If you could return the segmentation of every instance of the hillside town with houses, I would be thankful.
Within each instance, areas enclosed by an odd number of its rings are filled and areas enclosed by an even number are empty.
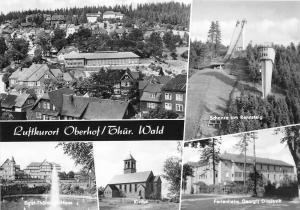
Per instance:
[[[65,9],[54,11],[42,11],[36,10],[0,15],[0,107],[2,120],[77,120],[81,119],[92,120],[101,119],[180,118],[184,117],[186,91],[186,76],[189,34],[187,25],[183,24],[178,20],[172,23],[171,18],[154,22],[139,16],[139,10],[152,9],[154,12],[157,5],[140,5],[134,9],[130,6],[121,6],[113,8],[100,7]],[[178,3],[164,3],[161,7],[171,6],[183,11],[188,10],[188,6]]]

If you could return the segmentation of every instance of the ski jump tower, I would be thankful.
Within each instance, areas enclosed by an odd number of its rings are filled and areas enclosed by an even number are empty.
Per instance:
[[[267,45],[264,45],[259,47],[259,57],[261,66],[262,82],[262,88],[263,98],[265,98],[270,94],[271,90],[271,85],[272,75],[273,65],[275,57],[275,51],[272,47]]]
[[[236,52],[245,50],[245,26],[247,22],[246,19],[242,19],[244,20],[238,20],[236,23],[234,30],[229,47],[226,54],[224,58],[224,61],[226,61],[230,59],[233,55]]]

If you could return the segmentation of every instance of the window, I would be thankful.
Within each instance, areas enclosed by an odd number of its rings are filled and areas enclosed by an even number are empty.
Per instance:
[[[135,192],[137,192],[137,184],[135,184]]]
[[[47,109],[47,103],[45,102],[43,102],[43,108],[46,109]]]
[[[165,93],[165,100],[172,100],[172,94],[170,93]]]
[[[154,103],[148,102],[147,104],[147,108],[151,109],[155,109],[156,108],[156,104]]]
[[[151,93],[150,98],[155,98],[156,94],[155,93]]]
[[[37,119],[41,119],[42,115],[40,112],[36,112],[36,117]]]
[[[50,109],[50,103],[46,103],[47,107],[47,109],[51,110]]]
[[[165,103],[165,109],[168,110],[172,110],[172,104],[170,103]]]
[[[181,104],[176,104],[176,111],[183,111],[183,105]]]
[[[124,191],[127,192],[127,185],[125,183],[124,187]]]
[[[176,101],[183,101],[183,94],[176,94]]]
[[[132,190],[132,186],[133,185],[129,184],[129,192],[133,191]]]

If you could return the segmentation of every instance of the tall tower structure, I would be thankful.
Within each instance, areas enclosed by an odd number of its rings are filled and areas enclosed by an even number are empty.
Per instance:
[[[130,153],[124,160],[124,174],[132,173],[136,173],[136,161]]]
[[[269,95],[271,91],[271,87],[272,73],[275,56],[275,51],[271,46],[265,45],[260,47],[259,48],[259,57],[261,65],[262,83],[262,88],[263,98],[265,98]]]

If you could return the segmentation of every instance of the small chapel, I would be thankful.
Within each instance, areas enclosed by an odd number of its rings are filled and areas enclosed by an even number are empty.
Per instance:
[[[137,198],[146,199],[161,199],[161,184],[162,182],[160,176],[155,176],[152,171],[137,172],[136,167],[136,161],[130,153],[124,160],[124,165],[123,174],[115,175],[107,185],[104,190],[104,197],[110,198],[119,197]]]

